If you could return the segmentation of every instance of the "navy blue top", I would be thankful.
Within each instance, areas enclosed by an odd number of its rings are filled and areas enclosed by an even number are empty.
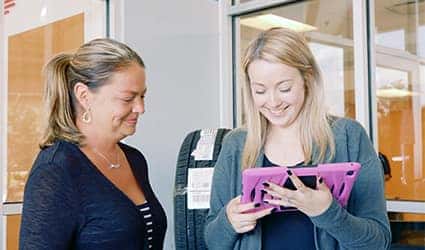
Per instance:
[[[135,204],[97,169],[76,145],[59,139],[55,144],[40,151],[34,163],[25,188],[20,237],[20,250],[50,250],[75,249],[79,250],[92,249],[117,249],[142,250],[146,242],[146,225],[142,214]],[[137,150],[127,145],[119,143],[120,147],[125,154],[135,177],[149,204],[153,222],[152,249],[162,249],[166,228],[166,216],[164,210],[155,196],[149,182],[147,164],[143,155]]]
[[[262,231],[262,250],[310,250],[315,249],[313,224],[307,215],[299,211],[285,211],[287,212],[273,213],[261,219]],[[270,162],[268,158],[264,155],[263,166],[277,166],[277,164]]]

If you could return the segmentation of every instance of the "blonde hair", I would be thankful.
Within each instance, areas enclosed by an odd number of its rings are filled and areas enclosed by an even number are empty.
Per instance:
[[[256,60],[263,60],[274,63],[281,63],[298,69],[302,76],[304,81],[305,97],[303,107],[297,119],[300,119],[300,131],[301,143],[305,161],[315,164],[333,158],[335,151],[335,145],[332,131],[329,122],[329,116],[323,102],[323,83],[321,77],[319,68],[303,36],[291,30],[283,28],[273,28],[263,32],[255,39],[251,42],[246,50],[242,63],[243,70],[245,77],[245,82],[243,86],[243,92],[244,109],[246,116],[245,121],[245,125],[247,129],[247,135],[242,155],[241,168],[244,169],[254,166],[259,155],[261,149],[264,145],[269,123],[265,117],[261,114],[255,106],[253,100],[248,72],[248,68],[251,63]],[[318,149],[318,155],[313,156],[313,148],[316,145]],[[328,148],[329,152],[328,159],[326,156]]]
[[[135,63],[144,68],[144,63],[137,53],[124,44],[111,39],[96,39],[82,45],[74,54],[59,54],[53,57],[46,65],[44,69],[45,79],[44,99],[47,118],[40,144],[41,148],[51,145],[58,139],[65,140],[80,145],[83,143],[84,137],[76,125],[76,121],[78,106],[78,102],[75,97],[73,89],[76,83],[84,83],[91,91],[95,91],[100,87],[108,83],[107,80],[115,73]]]

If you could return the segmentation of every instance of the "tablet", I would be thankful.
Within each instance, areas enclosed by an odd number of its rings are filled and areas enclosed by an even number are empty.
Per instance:
[[[347,205],[351,190],[354,184],[356,178],[360,170],[360,164],[355,162],[343,162],[341,163],[328,163],[315,165],[291,167],[264,167],[252,168],[244,170],[242,174],[242,192],[241,203],[247,203],[251,202],[260,203],[260,206],[250,212],[272,207],[277,207],[276,212],[293,211],[297,209],[293,207],[278,206],[264,203],[263,199],[275,199],[271,195],[261,192],[264,188],[263,183],[267,181],[271,182],[289,189],[296,190],[287,173],[288,168],[302,180],[305,185],[316,190],[316,177],[322,177],[324,182],[329,188],[334,198],[344,207]]]

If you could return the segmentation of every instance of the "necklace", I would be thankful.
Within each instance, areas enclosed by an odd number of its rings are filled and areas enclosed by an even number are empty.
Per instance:
[[[92,148],[94,152],[100,156],[109,164],[109,168],[112,169],[116,169],[121,167],[121,166],[118,160],[118,149],[116,152],[116,163],[112,163],[109,159],[95,148]]]

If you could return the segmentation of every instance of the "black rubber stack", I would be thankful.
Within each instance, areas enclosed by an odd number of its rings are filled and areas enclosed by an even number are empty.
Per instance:
[[[188,173],[188,168],[199,168],[214,167],[216,161],[220,151],[223,138],[231,129],[218,129],[216,135],[212,160],[196,161],[191,154],[195,149],[200,138],[200,134],[201,130],[197,130],[192,132],[187,135],[183,142],[179,152],[176,170],[174,204],[175,230],[175,244],[176,250],[202,250],[207,249],[203,236],[204,232],[204,225],[208,209],[201,209],[187,210],[187,197],[186,192]]]

